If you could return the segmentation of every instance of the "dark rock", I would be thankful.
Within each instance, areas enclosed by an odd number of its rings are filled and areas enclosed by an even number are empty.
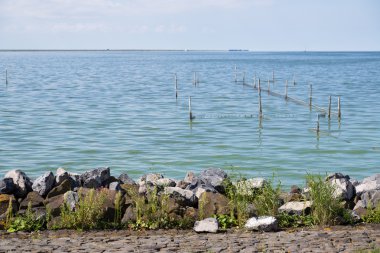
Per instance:
[[[46,209],[48,209],[49,210],[52,217],[56,217],[60,215],[61,211],[61,207],[64,203],[64,195],[63,194],[49,198],[47,198],[44,202]]]
[[[205,193],[202,193],[198,201],[199,201],[199,212],[203,212],[203,217],[210,217],[216,214],[217,215],[226,215],[230,213],[229,202],[228,198],[225,196],[219,193],[207,192],[203,192]]]
[[[47,198],[52,198],[52,197],[60,195],[65,193],[73,189],[72,180],[70,179],[66,179],[59,185],[55,187],[47,194]]]
[[[116,183],[115,182],[119,183],[119,180],[113,176],[110,176],[109,178],[102,183],[102,186],[106,187],[110,187],[108,186],[112,183]]]
[[[125,212],[121,221],[122,224],[124,224],[132,222],[136,222],[137,218],[136,213],[136,209],[132,206],[128,206]]]
[[[12,178],[5,178],[0,180],[0,194],[13,194],[14,190],[15,190],[15,186]]]
[[[33,183],[32,187],[33,191],[38,192],[38,194],[42,196],[46,196],[53,187],[55,182],[55,178],[52,172],[46,172],[45,174],[37,178]]]
[[[38,221],[42,221],[41,222],[46,219],[47,211],[46,213],[46,208],[42,206],[43,207],[34,207],[31,209],[31,213],[32,213],[36,222]],[[23,209],[18,212],[19,215],[23,215],[26,214],[27,210],[28,209]]]
[[[124,184],[136,184],[136,183],[132,178],[127,175],[129,174],[123,173],[122,173],[118,178],[121,183]]]
[[[178,203],[182,206],[196,206],[198,202],[198,199],[193,192],[189,190],[185,190],[178,187],[167,187],[165,188],[165,192],[167,195],[168,193],[170,197],[176,199],[177,203]]]
[[[12,178],[16,189],[15,188],[14,194],[16,198],[24,198],[27,194],[28,192],[32,191],[32,183],[29,178],[30,177],[27,177],[25,173],[20,170],[11,170],[5,174],[4,178]]]
[[[120,209],[120,214],[124,214],[125,210],[126,210],[126,206],[124,205],[125,201],[124,197],[117,194],[121,194],[116,191],[110,190],[106,188],[105,188],[96,194],[105,194],[105,201],[104,201],[102,206],[104,215],[103,214],[103,218],[107,221],[112,222],[115,220],[116,211],[117,212],[116,208],[116,203],[117,199],[116,199],[119,195],[120,199],[117,201],[119,201]]]
[[[300,188],[296,185],[292,185],[290,191],[290,193],[297,194],[301,194],[302,193],[302,189]]]
[[[39,207],[43,206],[44,204],[44,200],[37,192],[33,191],[34,192],[29,192],[25,199],[24,199],[21,201],[19,209],[22,210],[27,209],[30,202],[32,208]]]
[[[223,194],[225,190],[224,185],[224,181],[227,177],[227,173],[222,170],[218,168],[209,168],[203,171],[202,171],[199,177],[201,180],[210,184],[219,192]]]
[[[198,232],[216,233],[218,230],[219,226],[218,222],[216,218],[207,218],[205,219],[200,221],[196,221],[193,228],[195,232],[200,233]]]
[[[15,212],[18,210],[18,204],[16,200],[13,195],[4,194],[0,194],[0,216],[7,213],[8,208],[11,201],[12,205],[12,211]]]
[[[108,167],[104,168],[99,168],[91,170],[86,172],[81,175],[82,186],[88,188],[100,188],[101,186],[105,186],[105,185],[107,181],[110,177],[110,169],[111,168]]]

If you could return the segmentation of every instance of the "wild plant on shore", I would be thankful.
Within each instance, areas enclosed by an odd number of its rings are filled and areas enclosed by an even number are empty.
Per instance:
[[[336,223],[337,218],[344,211],[340,203],[340,199],[334,196],[335,188],[333,185],[326,181],[325,181],[323,177],[319,175],[312,175],[308,174],[306,178],[307,180],[307,185],[309,188],[310,199],[312,202],[311,211],[311,215],[315,224],[320,225],[332,225]]]

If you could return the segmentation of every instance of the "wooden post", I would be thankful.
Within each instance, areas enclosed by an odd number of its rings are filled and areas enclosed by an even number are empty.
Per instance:
[[[178,84],[177,75],[175,72],[174,76],[175,80],[175,94],[177,100],[178,97]]]
[[[192,111],[191,106],[191,96],[189,96],[189,118],[191,122],[193,119]]]
[[[312,104],[312,84],[310,84],[309,89],[309,105],[311,108]]]
[[[268,78],[268,95],[270,92],[270,80]]]
[[[256,73],[255,71],[254,80],[254,88],[256,88]]]
[[[316,131],[318,135],[320,131],[320,129],[319,116],[318,115],[317,126]]]
[[[331,117],[331,96],[329,96],[329,100],[328,113],[328,119],[332,118]]]
[[[5,71],[5,83],[7,87],[8,84],[8,79],[7,68]]]
[[[285,91],[285,99],[289,98],[288,97],[288,80],[286,80]]]
[[[341,104],[340,95],[338,98],[338,119],[341,119]]]
[[[295,76],[295,74],[293,74],[293,85],[296,85]]]
[[[261,120],[262,116],[262,104],[261,97],[261,93],[259,90],[259,117]]]
[[[258,80],[258,91],[260,95],[261,93],[260,81],[260,77]]]

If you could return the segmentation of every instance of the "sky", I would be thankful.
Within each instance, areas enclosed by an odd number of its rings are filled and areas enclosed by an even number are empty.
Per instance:
[[[375,0],[0,0],[0,49],[174,49],[207,50],[246,49],[256,51],[380,51],[380,0]]]

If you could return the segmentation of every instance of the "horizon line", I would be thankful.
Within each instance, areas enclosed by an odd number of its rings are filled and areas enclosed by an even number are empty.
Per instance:
[[[158,51],[167,52],[249,52],[253,53],[258,52],[256,53],[269,52],[280,52],[278,53],[285,52],[343,52],[380,52],[380,50],[262,50],[240,49],[139,49],[134,49],[0,49],[0,52],[47,52],[60,51],[64,52],[65,51],[70,52],[70,51],[74,52],[85,51],[100,51],[98,52],[105,51],[130,51],[141,52],[145,51],[150,52]]]

